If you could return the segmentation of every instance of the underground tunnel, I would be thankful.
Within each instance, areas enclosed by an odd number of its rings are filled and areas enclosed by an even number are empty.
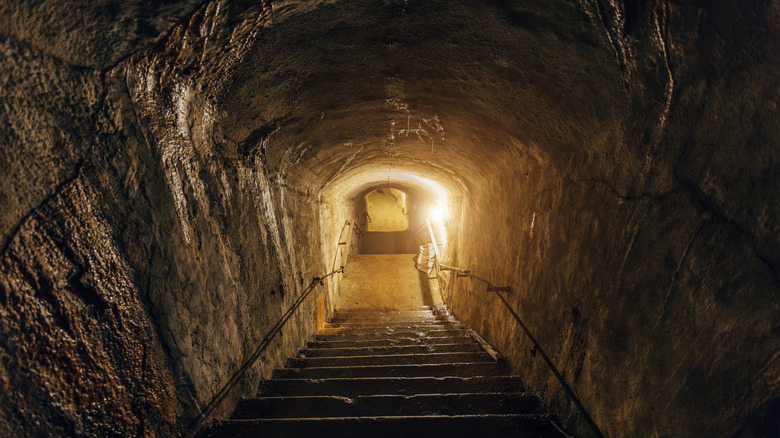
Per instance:
[[[159,3],[76,0],[72,2],[0,2],[0,43],[3,52],[0,130],[0,437],[188,437],[228,419],[242,400],[253,395],[345,309],[372,306],[420,303],[459,321],[503,356],[503,363],[567,435],[587,437],[778,437],[780,428],[780,2],[643,0],[325,1],[168,0]],[[580,410],[542,358],[543,352],[580,402]],[[383,260],[392,260],[413,275],[403,284]],[[360,284],[352,267],[375,260]],[[513,312],[533,335],[541,350],[526,337]],[[501,289],[491,291],[476,276]]]

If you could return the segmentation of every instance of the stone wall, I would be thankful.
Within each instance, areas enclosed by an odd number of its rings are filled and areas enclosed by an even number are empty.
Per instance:
[[[473,195],[459,228],[489,230],[460,239],[454,262],[515,291],[509,299],[607,436],[771,436],[777,433],[780,336],[778,205],[778,89],[777,28],[770,11],[719,3],[700,8],[661,3],[638,11],[639,25],[658,24],[664,39],[641,45],[641,28],[625,33],[622,41],[634,58],[626,58],[633,113],[645,119],[612,127],[603,137],[623,141],[591,146],[592,155],[562,157],[544,152],[541,160],[519,161]],[[477,282],[457,279],[445,293],[456,315],[498,347],[526,379],[529,389],[540,392],[573,428],[588,437],[588,428],[513,320],[493,316],[509,312]],[[669,93],[669,107],[651,97],[665,92]]]
[[[9,436],[173,436],[180,433],[249,356],[267,331],[312,280],[323,272],[319,238],[319,211],[315,191],[291,181],[266,164],[260,145],[241,151],[218,133],[219,109],[213,106],[220,87],[213,83],[205,91],[194,83],[201,55],[224,48],[234,28],[215,22],[220,5],[213,3],[194,13],[184,25],[174,28],[156,52],[140,54],[105,72],[69,65],[11,37],[3,40],[10,65],[5,66],[7,110],[3,114],[3,164],[9,171],[3,176],[3,249],[0,258],[0,313],[2,317],[0,431]],[[261,377],[266,377],[310,337],[315,326],[314,292],[217,414],[226,415],[239,395],[253,393]],[[251,31],[263,23],[263,13],[252,10],[250,22],[237,22]],[[233,64],[224,59],[218,66],[227,74]]]

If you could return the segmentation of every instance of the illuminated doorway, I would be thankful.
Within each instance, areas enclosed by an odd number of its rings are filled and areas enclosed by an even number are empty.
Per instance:
[[[384,187],[372,190],[363,196],[365,235],[359,252],[366,254],[401,254],[415,252],[411,246],[409,228],[409,203],[406,192],[396,188]]]
[[[406,231],[408,228],[408,217],[406,193],[400,190],[393,188],[379,188],[365,195],[364,199],[366,208],[366,231],[373,232],[395,232]]]

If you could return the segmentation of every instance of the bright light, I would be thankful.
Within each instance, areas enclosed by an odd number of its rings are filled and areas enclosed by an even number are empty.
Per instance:
[[[429,219],[436,222],[441,223],[445,220],[445,211],[442,207],[438,206],[434,206],[429,209],[428,214]]]

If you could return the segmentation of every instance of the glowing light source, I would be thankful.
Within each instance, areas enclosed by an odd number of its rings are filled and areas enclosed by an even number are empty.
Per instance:
[[[431,207],[428,212],[429,219],[438,223],[444,223],[446,216],[446,212],[444,208],[440,206],[436,205]]]

